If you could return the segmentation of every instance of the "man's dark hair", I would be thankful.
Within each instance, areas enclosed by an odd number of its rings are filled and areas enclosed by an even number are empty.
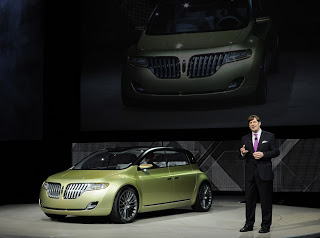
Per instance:
[[[259,117],[260,116],[254,115],[250,115],[248,119],[248,123],[256,118],[256,119],[259,123],[261,121]]]

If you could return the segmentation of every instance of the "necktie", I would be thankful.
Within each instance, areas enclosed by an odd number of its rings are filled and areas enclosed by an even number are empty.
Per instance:
[[[255,135],[254,148],[255,153],[257,150],[258,145],[258,141],[257,134],[253,134]]]

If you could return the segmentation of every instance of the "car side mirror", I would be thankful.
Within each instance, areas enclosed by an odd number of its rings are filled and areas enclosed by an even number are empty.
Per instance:
[[[143,170],[144,169],[149,169],[153,167],[153,165],[151,164],[141,164],[140,166],[139,164],[139,169]]]
[[[272,21],[271,20],[271,18],[269,17],[260,17],[256,18],[256,21],[254,22],[259,23],[264,23]]]

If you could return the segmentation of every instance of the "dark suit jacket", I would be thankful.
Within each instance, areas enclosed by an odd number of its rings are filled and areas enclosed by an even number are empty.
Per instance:
[[[277,146],[274,134],[267,132],[262,130],[257,150],[264,153],[264,157],[256,160],[253,156],[254,150],[252,140],[252,132],[242,137],[242,143],[241,147],[245,145],[246,150],[250,151],[243,157],[240,153],[240,157],[246,159],[245,170],[246,170],[245,175],[245,180],[251,181],[254,179],[255,167],[257,168],[260,179],[264,181],[268,181],[273,180],[274,176],[272,169],[272,164],[271,159],[278,156],[280,153]]]

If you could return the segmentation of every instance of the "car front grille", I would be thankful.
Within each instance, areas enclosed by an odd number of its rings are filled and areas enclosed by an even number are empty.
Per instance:
[[[68,184],[65,190],[63,198],[66,199],[75,199],[81,196],[86,190],[88,186],[88,184],[82,183],[74,183],[72,184]]]
[[[224,60],[227,56],[227,53],[218,53],[214,54],[209,54],[192,56],[189,61],[187,74],[189,78],[194,78],[205,77],[213,75],[221,66],[222,65]]]
[[[178,58],[177,57],[173,57],[167,56],[169,57],[164,57],[160,56],[162,57],[149,57],[148,60],[149,67],[156,77],[161,78],[180,78],[181,73],[180,72],[180,63]]]
[[[47,193],[48,197],[58,199],[60,195],[61,184],[59,183],[48,183],[47,189]]]
[[[190,78],[196,78],[207,77],[212,75],[220,68],[227,56],[229,52],[223,53],[216,53],[199,55],[195,55],[190,58],[188,63],[187,72],[187,76]],[[153,73],[156,77],[165,79],[166,78],[180,78],[181,74],[181,67],[184,74],[186,66],[186,63],[184,59],[181,66],[180,62],[179,58],[171,56],[163,56],[159,57],[148,57],[148,67]]]

